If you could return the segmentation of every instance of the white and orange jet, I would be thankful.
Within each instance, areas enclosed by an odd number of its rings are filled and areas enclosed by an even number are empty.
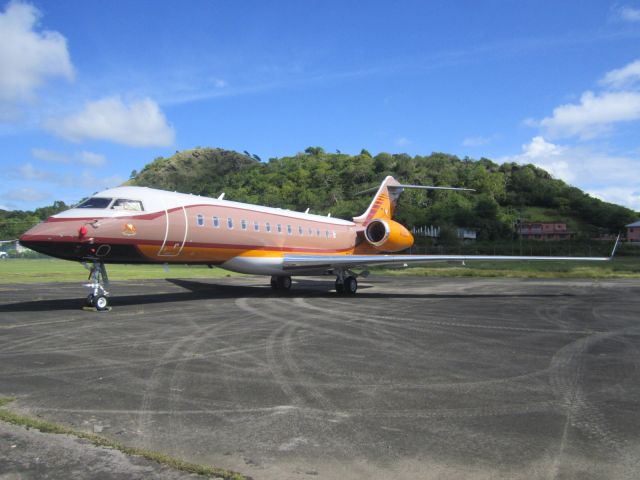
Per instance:
[[[468,189],[403,185],[389,175],[382,183],[365,213],[349,221],[317,215],[224,200],[222,195],[217,199],[140,187],[124,186],[103,191],[71,209],[52,216],[20,236],[21,244],[36,251],[63,259],[81,261],[91,269],[91,292],[86,303],[102,311],[108,308],[108,280],[105,263],[167,263],[215,265],[236,272],[271,276],[271,286],[277,290],[288,290],[291,286],[291,275],[335,275],[337,293],[354,294],[357,289],[357,276],[351,269],[363,266],[418,263],[438,261],[497,260],[586,260],[605,261],[612,257],[467,256],[463,255],[395,255],[387,253],[405,250],[413,245],[413,236],[405,227],[392,219],[398,197],[405,188],[460,190]]]

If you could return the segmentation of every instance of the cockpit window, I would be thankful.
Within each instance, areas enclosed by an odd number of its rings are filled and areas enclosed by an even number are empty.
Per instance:
[[[121,199],[116,199],[110,209],[118,210],[133,211],[144,211],[143,206],[141,202],[137,200]]]
[[[113,198],[93,197],[88,199],[81,203],[74,208],[83,208],[102,209],[107,208],[111,202]]]

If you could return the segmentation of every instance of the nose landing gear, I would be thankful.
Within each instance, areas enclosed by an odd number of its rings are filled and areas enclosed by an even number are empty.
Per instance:
[[[104,288],[109,286],[109,281],[104,263],[92,259],[92,265],[90,266],[83,262],[83,264],[90,272],[89,277],[90,283],[84,285],[91,289],[91,293],[87,297],[85,303],[86,307],[92,307],[99,311],[104,311],[109,309],[109,302],[108,298],[109,292]]]

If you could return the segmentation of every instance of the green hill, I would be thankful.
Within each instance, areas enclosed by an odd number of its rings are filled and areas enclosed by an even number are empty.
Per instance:
[[[377,186],[386,175],[392,175],[403,183],[474,188],[476,192],[429,191],[411,190],[402,195],[396,217],[407,226],[433,225],[478,228],[480,240],[512,239],[515,223],[518,219],[536,221],[557,220],[566,222],[585,239],[601,232],[618,232],[626,224],[636,220],[640,215],[629,209],[595,199],[580,190],[552,177],[545,171],[532,165],[509,163],[499,165],[485,158],[474,160],[441,153],[414,157],[404,154],[380,153],[374,156],[364,150],[358,155],[327,153],[320,147],[310,147],[305,152],[261,162],[258,157],[222,149],[200,148],[179,152],[168,158],[159,157],[134,174],[128,184],[216,197],[224,191],[226,199],[303,211],[310,207],[311,212],[348,219],[363,212],[371,200],[372,193],[357,195],[360,191]],[[0,212],[0,238],[14,238],[35,222],[67,207],[59,202],[54,205],[31,212]]]
[[[624,225],[637,219],[638,214],[629,209],[595,199],[580,190],[552,177],[545,171],[532,165],[509,163],[499,165],[485,158],[478,160],[462,159],[443,153],[412,157],[408,155],[383,153],[373,156],[364,150],[358,155],[331,154],[318,147],[310,147],[303,153],[261,162],[247,155],[219,149],[196,149],[177,153],[169,158],[160,158],[145,167],[130,183],[215,197],[224,191],[227,199],[299,210],[310,208],[312,212],[346,218],[362,213],[371,199],[371,194],[355,195],[360,191],[377,185],[387,175],[392,175],[404,183],[414,184],[467,187],[476,189],[476,193],[406,191],[401,198],[397,218],[407,225],[452,225],[479,229],[481,239],[511,238],[514,223],[518,220],[546,221],[551,220],[563,221],[587,238],[603,231],[620,231]]]

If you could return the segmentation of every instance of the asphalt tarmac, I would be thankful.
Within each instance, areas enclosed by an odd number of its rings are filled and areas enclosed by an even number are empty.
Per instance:
[[[370,277],[362,280],[356,297],[336,296],[331,278],[295,280],[290,294],[277,295],[260,276],[203,280],[116,281],[112,286],[113,310],[107,314],[82,311],[83,288],[75,284],[0,285],[0,395],[18,398],[11,408],[83,430],[94,431],[127,444],[156,450],[193,462],[212,464],[244,473],[258,480],[315,479],[637,479],[640,471],[640,280],[604,280],[600,281]],[[42,442],[24,440],[22,449],[0,449],[0,478],[29,478],[29,463],[20,456],[44,449]],[[65,471],[64,455],[58,455],[50,479]],[[0,424],[0,441],[7,445],[16,434]],[[117,478],[108,465],[88,478]],[[152,478],[175,478],[159,470]]]

